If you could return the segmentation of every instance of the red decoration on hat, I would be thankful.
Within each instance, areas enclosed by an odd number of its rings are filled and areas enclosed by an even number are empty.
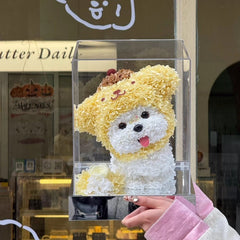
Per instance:
[[[117,96],[113,98],[112,96],[111,98],[112,100],[116,100],[118,97],[126,94],[126,93],[125,89],[122,94],[121,91],[122,90],[117,89],[119,90],[114,91],[113,94],[116,95],[117,95]]]
[[[107,75],[110,76],[111,74],[115,74],[117,71],[114,69],[110,69],[107,71]]]

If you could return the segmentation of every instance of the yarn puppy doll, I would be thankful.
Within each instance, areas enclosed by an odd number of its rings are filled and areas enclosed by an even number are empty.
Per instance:
[[[98,88],[96,93],[88,97],[80,104],[74,106],[74,131],[85,132],[95,136],[110,153],[111,156],[110,163],[93,164],[90,168],[83,170],[80,174],[76,175],[75,183],[76,195],[108,196],[109,195],[170,195],[175,194],[176,190],[175,169],[175,162],[169,140],[174,133],[175,125],[175,115],[171,101],[178,85],[179,79],[177,72],[172,67],[162,65],[146,66],[136,73],[126,69],[122,69],[117,72],[113,71],[108,72],[108,76],[104,78]]]

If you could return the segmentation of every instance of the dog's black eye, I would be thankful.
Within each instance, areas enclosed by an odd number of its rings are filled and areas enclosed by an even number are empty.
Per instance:
[[[149,112],[145,111],[143,111],[141,115],[141,117],[146,119],[149,118]]]
[[[119,129],[123,129],[126,128],[127,124],[122,122],[118,125],[119,127]]]

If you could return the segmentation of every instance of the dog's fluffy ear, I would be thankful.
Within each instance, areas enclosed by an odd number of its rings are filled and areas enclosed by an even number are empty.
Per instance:
[[[87,132],[93,135],[96,135],[95,130],[96,121],[96,117],[98,113],[98,107],[96,103],[96,98],[94,95],[85,99],[83,103],[77,106],[74,106],[74,129],[80,132]]]
[[[160,65],[156,65],[154,66],[148,66],[142,69],[134,74],[134,78],[141,84],[145,84],[150,85],[156,90],[156,92],[164,97],[171,97],[175,92],[178,85],[179,80],[180,80],[176,70],[168,66]]]

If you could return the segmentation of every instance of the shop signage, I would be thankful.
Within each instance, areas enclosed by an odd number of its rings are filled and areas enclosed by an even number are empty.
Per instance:
[[[32,81],[28,83],[23,85],[15,85],[10,91],[10,101],[9,105],[11,110],[13,114],[32,113],[52,113],[54,110],[54,91],[53,86],[52,86],[47,83],[46,83],[42,85],[40,83],[36,83],[31,80]]]
[[[32,71],[71,71],[71,61],[73,57],[74,50],[76,43],[75,41],[2,41],[0,45],[0,71],[3,72]]]
[[[12,49],[14,50],[7,49],[5,52],[3,51],[0,52],[0,59],[22,59],[20,60],[28,59],[32,58],[35,55],[38,59],[42,60],[50,58],[53,59],[67,59],[65,58],[71,59],[72,57],[73,47],[70,47],[70,51],[66,46],[64,49],[65,50],[56,50],[52,52],[50,48],[44,47],[40,47],[38,52],[35,51],[23,50],[18,51],[17,49]]]
[[[33,229],[27,226],[23,226],[22,224],[15,220],[10,219],[6,219],[4,220],[0,220],[0,226],[3,225],[1,226],[8,225],[14,225],[20,228],[22,227],[23,229],[28,231],[29,232],[30,232],[34,239],[35,240],[39,240],[39,238],[36,233]]]
[[[0,44],[0,72],[72,72],[72,66],[71,64],[73,57],[76,45],[76,41],[2,41]],[[92,61],[90,65],[88,61],[81,61],[81,64],[79,64],[79,70],[84,72],[85,71],[101,71],[105,68],[109,69],[112,68],[116,68],[116,61],[111,60],[99,61]],[[111,55],[109,56],[114,56],[116,49],[114,48],[103,48],[103,53]],[[84,51],[90,51],[88,49]]]
[[[76,5],[78,6],[78,4],[73,4],[73,1],[65,0],[55,0],[58,2],[64,4],[66,12],[78,22],[84,25],[89,28],[93,29],[102,30],[106,30],[111,28],[122,31],[130,29],[134,25],[135,21],[135,7],[134,0],[117,1],[111,1],[107,0],[101,1],[88,1],[88,3],[82,1],[80,9],[76,8]],[[102,19],[108,19],[107,22]],[[127,11],[130,14],[126,14]]]

